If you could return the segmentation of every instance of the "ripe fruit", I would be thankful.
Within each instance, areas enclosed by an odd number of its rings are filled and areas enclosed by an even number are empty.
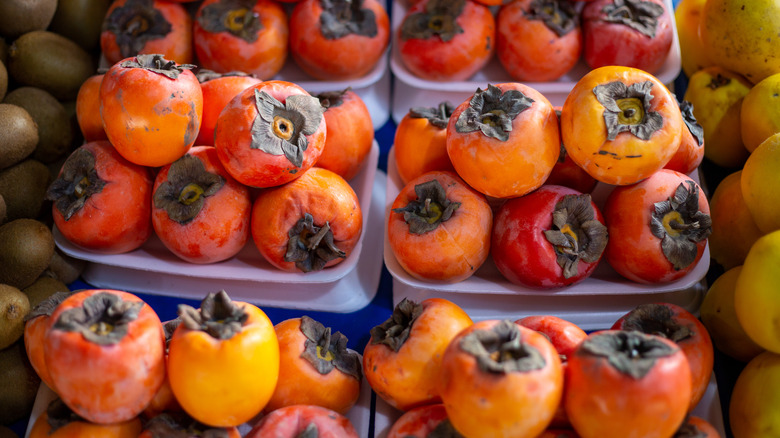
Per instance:
[[[712,233],[708,238],[711,258],[726,270],[742,265],[753,243],[764,234],[757,226],[745,202],[741,187],[742,169],[726,176],[716,187],[710,201],[712,224]]]
[[[746,258],[736,284],[734,303],[738,319],[748,336],[760,346],[770,351],[780,353],[780,333],[776,328],[776,322],[780,317],[780,304],[776,298],[776,287],[780,279],[780,272],[776,267],[780,257],[780,230],[765,235],[756,241],[751,248]]]
[[[776,208],[780,199],[780,181],[777,177],[780,166],[780,132],[765,140],[748,158],[743,168],[740,183],[743,197],[745,204],[757,226],[764,234],[780,229],[780,209]]]

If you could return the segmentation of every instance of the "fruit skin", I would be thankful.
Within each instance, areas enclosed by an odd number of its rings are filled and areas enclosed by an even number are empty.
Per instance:
[[[47,411],[43,411],[39,417],[37,418],[30,431],[29,438],[68,438],[89,437],[112,438],[138,438],[143,429],[141,417],[136,417],[122,422],[107,424],[98,424],[83,420],[83,419],[72,421],[53,430],[49,423]]]
[[[99,95],[100,85],[104,75],[99,74],[91,76],[84,82],[79,90],[76,100],[76,113],[78,124],[85,141],[87,142],[103,140],[108,140],[100,113],[100,99]]]
[[[755,149],[746,161],[741,174],[740,183],[743,199],[757,227],[763,233],[768,233],[780,229],[780,209],[775,208],[780,200],[780,182],[777,178],[777,171],[780,167],[780,132],[770,137]]]
[[[203,109],[201,126],[194,145],[203,146],[214,146],[214,141],[215,127],[219,116],[221,112],[233,98],[247,88],[262,82],[260,79],[250,76],[224,76],[213,79],[201,83],[201,88],[203,96]]]
[[[348,418],[334,411],[317,406],[309,405],[294,405],[278,409],[262,418],[245,437],[248,438],[264,438],[268,437],[281,438],[296,438],[302,436],[312,423],[319,438],[358,438],[358,434]]]
[[[394,136],[393,153],[399,177],[404,185],[413,179],[427,172],[437,170],[455,172],[446,150],[446,123],[449,116],[445,120],[445,124],[442,128],[433,124],[425,117],[412,117],[410,112],[407,112],[397,126]]]
[[[682,0],[678,2],[674,13],[680,47],[682,68],[685,75],[689,78],[699,70],[713,64],[707,57],[707,51],[701,39],[699,28],[702,16],[704,6],[707,0]]]
[[[423,438],[428,437],[430,433],[438,427],[441,422],[448,421],[446,410],[442,404],[429,404],[412,409],[406,412],[397,419],[393,424],[387,434],[387,438]]]
[[[342,104],[328,106],[324,113],[327,131],[325,146],[322,153],[317,161],[316,165],[332,171],[349,181],[358,173],[371,150],[374,139],[374,128],[369,111],[362,98],[352,90],[347,90],[342,96]],[[322,103],[322,95],[318,96]]]
[[[780,355],[772,352],[764,352],[752,359],[740,373],[734,385],[729,404],[729,417],[731,430],[735,438],[762,438],[780,436],[780,419],[777,415],[777,408],[780,403]]]
[[[753,152],[762,143],[774,134],[780,132],[780,71],[763,79],[752,87],[742,101],[741,115],[740,119],[741,125],[741,136],[745,147],[748,151]]]
[[[717,186],[710,200],[710,204],[712,223],[712,233],[708,238],[711,258],[726,270],[742,265],[753,243],[764,234],[757,226],[745,202],[741,187],[742,169],[726,176]]]

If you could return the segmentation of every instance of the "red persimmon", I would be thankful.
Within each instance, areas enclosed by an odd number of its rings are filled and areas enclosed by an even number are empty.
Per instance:
[[[449,101],[443,101],[436,107],[419,107],[411,108],[398,124],[394,135],[393,155],[399,176],[404,184],[430,171],[446,171],[455,172],[446,150],[446,129],[454,107]]]
[[[426,438],[430,436],[439,436],[456,437],[461,436],[453,427],[447,416],[446,410],[442,404],[429,404],[412,409],[406,412],[394,422],[386,436],[388,438]]]
[[[25,318],[24,335],[24,346],[30,363],[36,373],[46,385],[50,388],[54,386],[51,380],[45,360],[44,353],[44,340],[46,331],[49,325],[51,315],[56,307],[66,298],[71,294],[67,292],[57,292],[34,307]]]
[[[76,100],[76,115],[80,130],[86,142],[103,140],[107,140],[107,138],[100,115],[100,99],[99,95],[100,85],[104,75],[98,74],[90,77],[81,85]]]
[[[215,127],[220,113],[234,97],[249,87],[257,84],[263,81],[253,76],[238,72],[232,72],[221,74],[205,69],[200,69],[196,75],[199,81],[203,97],[203,108],[201,125],[194,145],[214,146]]]
[[[560,155],[545,183],[549,185],[559,185],[569,187],[583,193],[591,193],[598,182],[596,179],[591,176],[583,169],[574,162],[566,151],[565,145],[561,141]],[[561,107],[556,105],[555,110],[558,117],[560,129],[560,117]]]
[[[688,101],[683,100],[679,104],[685,127],[682,131],[680,146],[669,162],[663,168],[674,170],[687,175],[696,170],[703,160],[705,151],[704,142],[704,133],[703,128],[697,121],[693,111],[693,104]]]
[[[306,405],[295,405],[277,409],[262,418],[244,438],[264,438],[268,437],[281,438],[296,438],[314,433],[318,438],[358,438],[358,435],[348,418],[332,410],[318,406]]]

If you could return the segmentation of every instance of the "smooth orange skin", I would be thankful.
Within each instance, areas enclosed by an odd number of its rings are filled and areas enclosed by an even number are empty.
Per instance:
[[[716,187],[710,199],[712,226],[712,233],[708,238],[711,257],[726,270],[742,265],[753,244],[764,235],[755,222],[745,202],[741,187],[741,169],[726,176]]]
[[[402,416],[397,419],[388,432],[386,438],[427,438],[432,431],[443,421],[447,418],[447,414],[443,404],[431,404],[418,407],[405,412]]]
[[[200,128],[203,108],[203,99],[200,85],[194,74],[187,68],[174,80],[142,68],[123,67],[116,63],[105,75],[100,88],[100,113],[107,136],[116,149],[129,161],[143,166],[158,167],[171,163],[185,154],[194,143]]]
[[[203,164],[207,172],[219,175],[226,181],[218,192],[204,199],[203,209],[190,221],[182,224],[169,218],[167,211],[152,205],[152,222],[155,232],[165,246],[178,257],[191,263],[204,264],[213,263],[229,259],[238,253],[244,246],[249,238],[251,203],[249,189],[232,178],[223,167],[214,148],[207,146],[195,146],[187,154],[197,157]],[[157,175],[154,185],[154,193],[168,179],[170,165],[162,168]]]
[[[165,343],[161,322],[153,309],[145,302],[136,319],[129,323],[127,335],[117,344],[104,346],[87,341],[81,333],[63,331],[54,327],[62,312],[68,309],[80,307],[85,299],[98,293],[105,292],[119,296],[123,301],[140,302],[139,298],[132,294],[117,290],[91,289],[77,292],[64,300],[52,314],[44,340],[44,358],[48,368],[54,390],[68,407],[80,416],[91,422],[105,424],[128,421],[140,414],[153,398],[165,379],[165,363],[164,359]]]
[[[318,438],[358,438],[358,434],[348,418],[334,411],[319,406],[307,405],[294,405],[278,409],[262,418],[244,438],[298,438],[310,423],[316,425]]]
[[[332,81],[354,79],[366,76],[377,64],[388,46],[390,31],[389,17],[382,3],[377,0],[362,0],[362,8],[373,11],[376,21],[377,33],[373,37],[351,34],[332,40],[326,39],[321,33],[320,18],[323,10],[319,0],[302,0],[296,2],[289,19],[290,33],[290,52],[297,65],[306,73],[316,79]]]
[[[203,97],[203,109],[201,125],[195,143],[197,145],[214,146],[215,127],[219,116],[224,107],[237,95],[247,88],[262,82],[260,79],[250,76],[226,76],[207,81],[200,84]]]
[[[703,160],[705,149],[705,141],[700,145],[696,139],[691,133],[689,129],[684,125],[682,130],[681,141],[677,150],[668,163],[663,168],[674,170],[687,175],[697,169]]]
[[[412,38],[406,40],[401,37],[399,25],[397,43],[401,60],[408,70],[414,75],[423,79],[435,81],[459,81],[468,79],[487,64],[495,51],[496,29],[495,18],[488,7],[473,1],[467,1],[462,13],[456,19],[456,23],[464,30],[445,43],[439,36],[433,36],[427,39]],[[423,11],[428,0],[420,0],[407,10],[406,17]]]
[[[607,358],[590,354],[579,348],[570,359],[566,370],[567,388],[564,403],[569,418],[574,428],[582,438],[655,437],[668,437],[673,435],[685,417],[690,399],[691,378],[685,354],[672,341],[658,337],[661,341],[675,348],[676,352],[669,356],[658,359],[650,371],[642,379],[635,379],[619,371],[610,364]]]
[[[582,31],[579,25],[561,37],[541,20],[525,18],[533,0],[517,0],[502,6],[496,17],[497,28],[496,53],[501,64],[514,80],[521,82],[532,82],[555,81],[572,69],[579,61],[582,50]]]
[[[106,141],[88,142],[81,146],[94,154],[96,167],[99,177],[108,182],[100,193],[93,194],[81,209],[66,221],[56,206],[52,206],[52,214],[55,225],[65,238],[72,243],[87,250],[104,254],[116,254],[128,252],[139,248],[152,233],[151,215],[152,179],[147,169],[126,160]]]
[[[279,374],[279,344],[271,322],[265,313],[255,305],[233,300],[234,305],[242,306],[248,316],[240,332],[228,339],[218,340],[204,331],[188,329],[182,324],[175,330],[169,345],[168,362],[168,378],[175,397],[184,410],[196,420],[214,427],[234,427],[246,422],[261,412],[273,393]]]
[[[582,193],[591,193],[599,182],[574,162],[565,150],[565,145],[562,144],[563,149],[549,176],[545,181],[545,184],[552,185],[560,185],[574,189]],[[560,132],[560,112],[562,108],[559,105],[554,107],[559,118],[559,134]]]
[[[346,253],[346,258],[337,258],[328,262],[325,268],[339,264],[348,257],[357,244],[362,233],[363,215],[357,196],[351,186],[341,177],[326,169],[314,167],[295,180],[282,186],[261,192],[254,201],[251,219],[251,232],[253,240],[259,251],[267,261],[280,270],[291,272],[300,272],[293,262],[284,261],[289,239],[288,232],[307,212],[313,216],[314,224],[321,227],[329,223],[335,246]]]
[[[545,365],[540,369],[524,372],[514,372],[503,374],[494,374],[480,370],[474,357],[461,349],[460,342],[465,336],[479,330],[488,330],[498,324],[500,320],[482,320],[461,331],[451,342],[443,355],[441,375],[438,380],[442,400],[453,426],[465,436],[477,438],[500,437],[536,437],[547,428],[561,399],[563,388],[563,372],[558,354],[552,344],[540,333],[519,325],[522,343],[537,350],[544,359]]]
[[[446,171],[455,172],[446,149],[446,128],[440,128],[433,125],[425,118],[412,118],[408,112],[398,124],[394,137],[393,152],[398,173],[404,184],[430,171]]]
[[[662,253],[661,246],[662,240],[654,236],[650,229],[650,217],[654,210],[654,203],[666,201],[683,181],[694,181],[685,175],[671,170],[662,169],[644,181],[628,186],[617,187],[608,197],[602,210],[608,227],[609,240],[604,252],[604,258],[619,274],[632,281],[647,284],[670,282],[681,278],[695,268],[702,256],[707,243],[706,239],[697,243],[697,255],[693,263],[677,271]],[[709,215],[710,211],[708,202],[703,190],[699,189],[699,211]]]
[[[323,116],[317,130],[307,137],[308,147],[304,153],[301,167],[296,167],[283,155],[271,155],[259,149],[251,149],[251,129],[254,121],[258,114],[255,98],[255,90],[264,91],[284,104],[289,95],[309,95],[306,91],[296,84],[285,81],[266,81],[249,87],[235,97],[225,106],[217,120],[214,143],[225,169],[239,182],[250,187],[266,188],[281,185],[297,178],[316,163],[323,150],[326,139],[326,122]]]
[[[390,210],[387,225],[388,241],[398,262],[408,274],[419,280],[452,283],[462,281],[473,275],[482,265],[489,255],[493,225],[493,212],[484,195],[471,188],[454,173],[443,171],[432,171],[410,181],[399,193],[392,205],[391,209],[402,208],[418,198],[414,186],[433,180],[438,180],[445,191],[448,200],[462,203],[447,221],[442,222],[435,230],[420,235],[411,233],[402,213]]]
[[[82,420],[72,422],[52,432],[51,427],[48,422],[48,414],[44,411],[36,420],[31,430],[28,438],[138,438],[142,430],[142,422],[139,416],[122,422],[111,424],[97,424]]]
[[[183,412],[183,410],[176,399],[172,391],[166,372],[166,377],[161,386],[153,398],[144,410],[143,415],[147,418],[151,418],[156,416],[165,412]]]
[[[368,109],[360,96],[351,90],[343,94],[343,101],[341,105],[328,107],[324,114],[327,130],[327,134],[324,149],[317,162],[316,166],[330,170],[338,174],[348,181],[352,179],[358,172],[369,153],[373,144],[374,136],[373,123]]]
[[[46,315],[40,315],[25,322],[24,333],[24,346],[30,363],[37,374],[41,379],[49,388],[53,387],[44,356],[44,349],[43,344],[46,331],[49,323],[50,317]]]
[[[628,185],[644,179],[665,166],[674,155],[679,147],[684,126],[679,108],[676,100],[665,86],[655,77],[641,70],[628,67],[608,66],[590,71],[577,82],[565,100],[561,113],[561,127],[562,139],[572,160],[598,180],[613,185]],[[613,140],[607,140],[607,131],[603,116],[604,107],[596,98],[592,90],[598,85],[610,83],[617,80],[629,86],[635,83],[652,82],[653,86],[651,90],[653,97],[650,110],[659,113],[663,120],[663,126],[646,141],[640,139],[629,132],[622,132]],[[600,151],[608,152],[603,155]]]
[[[543,95],[531,87],[516,82],[512,83],[494,84],[505,93],[510,90],[518,90],[534,101],[531,106],[516,116],[512,122],[512,129],[509,133],[509,139],[505,142],[485,135],[479,130],[466,133],[457,132],[455,126],[460,115],[469,106],[470,98],[457,107],[450,118],[446,140],[448,154],[459,176],[472,187],[483,194],[496,198],[510,198],[522,196],[541,186],[547,179],[557,161],[560,154],[560,139],[558,119],[554,108]]]
[[[332,410],[344,415],[354,406],[360,394],[360,381],[353,377],[335,368],[325,375],[320,374],[307,360],[301,357],[304,351],[307,338],[300,330],[301,318],[294,318],[279,322],[274,328],[280,345],[280,367],[279,378],[274,393],[265,408],[266,413],[270,412],[283,407],[295,405],[316,405]]]
[[[220,73],[239,71],[252,74],[261,79],[266,80],[271,78],[279,72],[287,59],[289,31],[286,12],[279,3],[269,0],[258,0],[250,10],[262,22],[262,28],[258,31],[255,41],[249,42],[228,32],[209,32],[202,27],[199,21],[205,7],[222,0],[205,0],[200,6],[193,22],[193,41],[197,58],[201,67]]]
[[[171,31],[163,38],[154,39],[147,42],[137,54],[162,54],[166,59],[174,61],[178,64],[189,64],[193,62],[192,36],[192,20],[186,9],[180,4],[168,1],[158,0],[153,0],[153,8],[161,13],[166,20],[171,24]],[[136,56],[136,53],[121,53],[114,34],[106,30],[100,34],[100,44],[102,53],[110,66],[128,57]],[[117,0],[108,9],[106,16],[107,18],[115,8],[125,5],[128,0]]]
[[[419,406],[441,402],[437,381],[442,371],[444,352],[450,342],[459,332],[472,324],[472,320],[462,308],[448,300],[437,298],[429,298],[422,301],[423,311],[413,324],[408,338],[397,353],[385,344],[372,344],[370,339],[364,350],[363,357],[363,373],[372,389],[390,405],[403,411],[407,411]]]
[[[108,139],[104,129],[102,119],[100,116],[100,99],[99,95],[100,85],[104,75],[98,74],[90,77],[81,85],[76,100],[76,117],[82,134],[86,142],[104,140]]]

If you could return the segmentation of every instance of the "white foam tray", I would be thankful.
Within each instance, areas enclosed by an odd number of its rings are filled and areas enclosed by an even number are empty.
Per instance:
[[[469,79],[464,81],[434,81],[422,79],[411,73],[403,64],[398,47],[398,30],[408,9],[403,0],[392,0],[392,50],[389,69],[394,73],[394,84],[392,115],[393,119],[397,124],[412,107],[432,107],[445,100],[449,100],[456,106],[470,98],[477,88],[485,89],[487,85],[508,82],[515,82],[503,67],[495,54],[486,66]],[[554,105],[563,105],[567,95],[579,79],[590,70],[582,57],[575,67],[556,81],[548,82],[528,82],[525,84],[541,92]],[[666,8],[672,16],[673,42],[665,63],[654,75],[665,84],[671,84],[681,71],[681,58],[672,0],[664,0]]]
[[[82,275],[83,280],[92,286],[187,298],[201,300],[207,293],[225,289],[232,298],[266,306],[332,312],[353,312],[366,306],[376,294],[381,272],[381,219],[385,207],[386,179],[384,172],[377,172],[379,148],[375,141],[372,149],[361,170],[350,182],[358,196],[363,213],[363,231],[358,243],[350,255],[338,265],[316,272],[304,273],[282,271],[274,267],[263,258],[250,238],[245,247],[235,257],[222,262],[204,265],[191,264],[178,258],[167,250],[155,235],[140,248],[124,254],[106,255],[93,253],[75,246],[54,229],[55,243],[66,254],[89,262]]]

